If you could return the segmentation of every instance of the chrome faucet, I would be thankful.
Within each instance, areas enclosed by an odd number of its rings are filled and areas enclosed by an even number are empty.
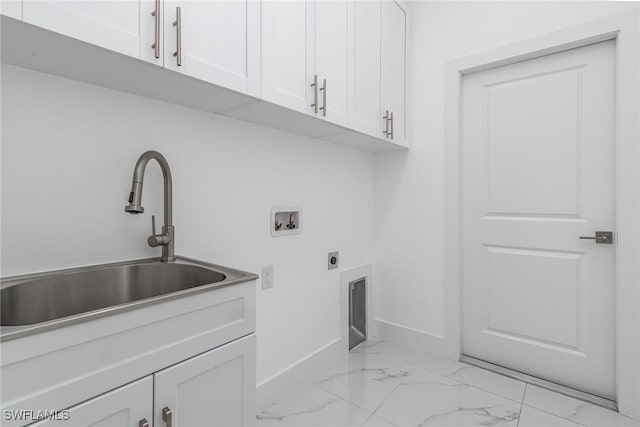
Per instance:
[[[134,214],[144,213],[144,209],[141,205],[143,182],[145,169],[148,163],[151,159],[155,159],[159,164],[162,171],[164,182],[164,224],[162,228],[162,234],[156,234],[155,225],[155,216],[152,216],[152,234],[148,239],[149,246],[154,247],[162,245],[162,262],[171,262],[175,261],[174,243],[174,227],[172,224],[172,178],[170,168],[167,161],[163,155],[156,151],[147,151],[140,156],[135,166],[133,175],[132,188],[129,197],[129,204],[125,207],[125,211]]]

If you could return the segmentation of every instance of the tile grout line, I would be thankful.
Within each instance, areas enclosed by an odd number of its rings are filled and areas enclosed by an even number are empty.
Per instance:
[[[454,374],[444,375],[439,374],[436,372],[432,371],[425,368],[421,368],[431,373],[442,376],[442,377],[459,382],[468,386],[491,394],[518,404],[517,400],[507,397],[499,394],[494,391],[490,390],[468,383],[462,379],[456,378],[452,376]],[[528,383],[517,380],[513,380],[520,382],[525,385],[525,391]],[[524,399],[524,391],[522,396],[521,404]]]
[[[370,414],[370,415],[365,422],[370,418],[370,416],[374,414],[374,413],[367,409],[355,403],[350,401],[344,397],[340,396],[329,390],[327,390],[314,383],[309,381],[308,383],[320,390],[324,392],[328,393],[345,402],[365,412]]]
[[[522,411],[524,404],[524,400],[526,393],[526,389],[527,391],[528,384],[525,383],[525,388],[522,397],[522,399],[518,416],[516,427],[519,427],[521,419]]]
[[[363,407],[358,404],[338,395],[331,391],[327,390],[311,381],[307,381],[312,385],[321,390],[331,394],[344,401],[370,414],[365,423],[374,415],[395,426],[396,424],[374,413],[390,398],[390,397],[403,382],[399,382],[393,389],[385,398],[376,408],[372,413],[369,409]],[[409,374],[415,367],[405,362],[403,362],[405,366],[409,368]]]
[[[576,420],[568,418],[564,416],[559,415],[552,413],[547,410],[539,408],[534,406],[528,405],[523,403],[522,405],[527,407],[544,413],[570,422],[577,425],[587,427],[594,427],[593,425],[585,424]]]
[[[376,408],[373,413],[378,417],[390,423],[395,426],[396,426],[396,424],[384,418],[377,414],[376,413],[379,408],[386,402],[404,382],[402,381],[401,380],[387,396]],[[407,365],[410,369],[409,372],[408,377],[411,373],[416,367],[409,364]]]
[[[373,413],[359,426],[362,427],[375,415]]]

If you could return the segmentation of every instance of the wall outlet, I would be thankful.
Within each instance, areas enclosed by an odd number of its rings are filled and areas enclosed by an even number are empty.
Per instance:
[[[335,251],[337,252],[330,252],[328,255],[328,268],[329,270],[338,268],[339,264],[339,252]]]
[[[262,285],[262,289],[266,289],[273,288],[274,283],[273,280],[273,265],[268,265],[270,266],[263,266],[262,269],[261,279]]]

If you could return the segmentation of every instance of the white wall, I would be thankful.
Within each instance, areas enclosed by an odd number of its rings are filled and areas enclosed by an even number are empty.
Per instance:
[[[413,148],[408,152],[377,156],[376,163],[376,237],[375,274],[377,290],[376,317],[385,325],[392,325],[391,332],[422,341],[435,352],[444,352],[444,333],[447,316],[444,310],[443,257],[443,217],[448,214],[443,209],[444,185],[444,63],[454,59],[626,10],[638,7],[638,2],[538,2],[534,3],[518,2],[412,2],[411,7],[411,44],[408,53],[411,62],[409,67],[408,132]]]
[[[257,273],[263,265],[274,264],[275,288],[265,291],[258,289],[258,383],[263,381],[339,337],[339,270],[326,271],[327,252],[339,249],[342,269],[372,261],[373,229],[374,155],[342,146],[309,139],[149,99],[10,66],[2,66],[2,229],[2,276],[146,257],[159,256],[160,250],[147,247],[146,239],[151,232],[151,213],[162,222],[161,173],[155,162],[149,163],[143,197],[144,215],[125,214],[134,163],[143,151],[154,148],[164,154],[171,165],[174,182],[174,224],[176,228],[176,253]],[[303,208],[303,230],[299,236],[272,238],[269,232],[269,208],[278,205],[294,205]]]

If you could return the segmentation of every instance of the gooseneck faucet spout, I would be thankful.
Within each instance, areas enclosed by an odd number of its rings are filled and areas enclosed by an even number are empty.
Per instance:
[[[155,159],[159,164],[162,171],[164,182],[164,224],[162,228],[162,234],[156,234],[155,229],[155,217],[152,217],[152,234],[148,239],[148,244],[152,247],[162,246],[161,262],[171,262],[175,261],[174,241],[174,227],[172,224],[172,178],[170,168],[167,161],[163,155],[156,151],[147,151],[140,156],[135,166],[133,175],[132,186],[129,198],[129,204],[125,207],[125,211],[134,214],[143,213],[144,209],[141,204],[144,174],[147,165],[150,160]]]

